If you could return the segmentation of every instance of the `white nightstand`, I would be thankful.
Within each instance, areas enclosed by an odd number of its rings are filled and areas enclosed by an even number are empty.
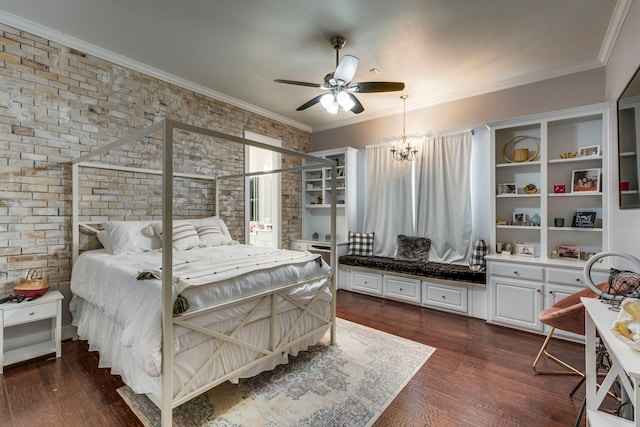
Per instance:
[[[0,304],[0,344],[0,375],[5,366],[55,352],[57,358],[61,356],[61,330],[62,294],[58,291],[51,291],[32,301],[24,301],[20,303],[10,302]],[[4,328],[36,321],[43,319],[51,319],[51,340],[22,347],[8,351],[4,351]]]

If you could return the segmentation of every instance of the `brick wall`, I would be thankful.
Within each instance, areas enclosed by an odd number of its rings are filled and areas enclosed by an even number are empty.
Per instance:
[[[281,139],[285,148],[308,152],[311,147],[311,135],[306,132],[61,45],[34,35],[0,24],[0,199],[0,286],[6,294],[30,268],[42,268],[52,286],[69,284],[71,268],[71,160],[154,123],[164,117],[241,137],[245,130]],[[156,176],[138,173],[89,170],[84,167],[81,180],[82,220],[155,218],[160,214],[160,180]],[[190,173],[216,174],[221,165],[237,169],[243,164],[242,151],[228,143],[209,138],[180,134],[177,139],[175,170]],[[215,189],[211,182],[180,179],[175,182],[176,218],[209,215],[213,212]],[[283,175],[283,245],[301,234],[300,176],[296,172]],[[160,167],[161,159],[156,137],[104,154],[100,160],[114,164],[152,168]],[[221,187],[221,213],[235,238],[243,239],[244,207],[241,181],[235,180]],[[299,165],[299,160],[284,156],[283,166]]]

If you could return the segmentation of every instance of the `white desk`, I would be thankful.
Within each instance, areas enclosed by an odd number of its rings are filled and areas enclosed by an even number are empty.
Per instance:
[[[611,329],[619,312],[608,310],[610,306],[595,298],[581,298],[586,310],[586,376],[587,426],[640,426],[640,393],[638,389],[640,382],[640,353],[631,349],[612,333]],[[608,414],[599,410],[600,405],[607,396],[607,392],[618,375],[621,379],[622,384],[634,407],[633,411],[635,422]],[[596,330],[607,349],[612,362],[612,367],[602,382],[602,386],[598,390],[596,384]]]

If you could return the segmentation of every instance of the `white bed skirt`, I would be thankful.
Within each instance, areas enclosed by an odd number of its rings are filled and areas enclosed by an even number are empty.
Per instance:
[[[151,376],[135,363],[134,347],[122,345],[122,337],[123,329],[109,317],[98,307],[74,295],[70,304],[73,319],[72,324],[78,328],[78,337],[89,342],[89,351],[98,351],[100,355],[99,368],[110,368],[112,374],[121,376],[124,382],[137,393],[161,396],[161,376]],[[192,339],[174,339],[174,394],[184,386],[197,370],[220,345],[220,339],[204,339],[201,334],[191,333]],[[322,326],[320,319],[306,315],[298,324],[289,342],[314,329],[319,328],[313,335],[289,348],[287,353],[282,353],[268,359],[244,372],[229,381],[236,382],[241,378],[246,378],[288,362],[288,355],[294,355],[317,343],[325,334],[329,325]],[[254,360],[259,353],[232,345],[228,345],[222,351],[220,359],[211,365],[206,374],[191,386],[188,391],[194,390],[213,381]],[[264,348],[269,346],[270,326],[270,319],[263,317],[247,325],[236,337]],[[278,308],[276,336],[279,340],[297,320],[301,310],[286,303],[290,307],[284,310],[282,300]],[[323,298],[312,303],[311,310],[324,318],[330,318],[330,303]],[[209,326],[218,331],[227,332],[233,329],[244,316],[240,316],[218,322]]]

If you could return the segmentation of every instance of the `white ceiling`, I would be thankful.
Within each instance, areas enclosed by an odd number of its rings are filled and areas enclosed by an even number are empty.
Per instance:
[[[408,94],[407,110],[418,108],[603,66],[607,59],[631,0],[359,0],[38,0],[0,0],[0,21],[35,33],[232,103],[257,111],[307,130],[323,130],[402,111],[401,93]],[[328,40],[337,33],[345,36],[348,42],[341,53],[359,56],[360,62],[354,81],[402,81],[407,85],[403,92],[364,94],[357,95],[366,110],[359,115],[343,112],[330,116],[319,104],[299,113],[294,109],[320,93],[319,89],[273,83],[276,78],[321,83],[324,75],[335,68],[335,53]],[[376,67],[380,74],[369,72]]]

